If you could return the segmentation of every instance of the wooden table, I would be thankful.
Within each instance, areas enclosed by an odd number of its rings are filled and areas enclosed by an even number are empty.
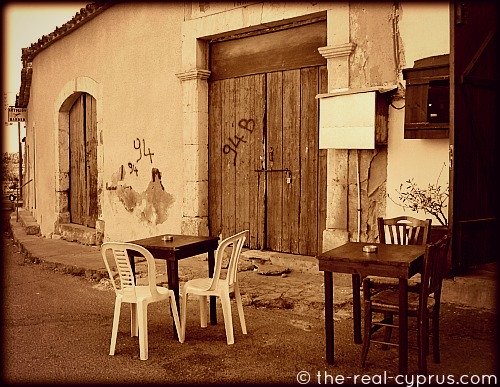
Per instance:
[[[152,253],[154,259],[161,259],[166,261],[166,266],[168,283],[168,287],[174,291],[178,309],[180,312],[179,291],[178,260],[204,253],[208,253],[208,277],[213,275],[215,263],[215,251],[218,247],[219,237],[190,236],[188,235],[176,235],[168,234],[173,237],[173,241],[164,241],[162,235],[131,241],[129,242],[142,246]],[[217,322],[216,313],[216,297],[210,297],[210,321],[214,326]],[[132,268],[135,273],[135,265],[132,259]],[[174,324],[174,335],[176,333]]]
[[[317,256],[319,264],[319,270],[324,271],[325,303],[325,325],[326,359],[329,364],[334,364],[334,305],[333,272],[352,274],[353,294],[354,339],[356,343],[361,343],[361,312],[360,289],[360,278],[369,275],[399,278],[399,374],[406,374],[408,366],[408,322],[407,317],[408,295],[408,278],[421,271],[423,259],[425,252],[425,245],[409,245],[381,244],[361,242],[349,242],[334,249],[322,253]],[[378,251],[374,253],[366,253],[362,251],[364,245],[377,245]]]

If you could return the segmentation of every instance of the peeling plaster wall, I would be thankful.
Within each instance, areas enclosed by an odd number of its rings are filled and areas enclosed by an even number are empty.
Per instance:
[[[428,56],[449,53],[449,11],[447,3],[424,3],[402,2],[398,8],[391,3],[376,3],[350,3],[350,40],[356,44],[356,48],[350,59],[349,74],[349,88],[358,88],[385,84],[404,85],[401,68],[413,66],[413,61]],[[361,227],[360,240],[375,241],[377,237],[376,220],[378,216],[397,216],[403,213],[423,218],[428,215],[404,210],[387,197],[396,198],[395,191],[401,183],[412,177],[423,186],[436,182],[439,176],[439,184],[448,185],[448,140],[405,140],[403,131],[404,125],[404,109],[398,110],[390,107],[388,121],[388,146],[379,146],[374,150],[359,150],[361,190]],[[347,157],[348,181],[348,199],[347,224],[349,237],[352,241],[357,239],[358,196],[356,178],[356,150],[350,150]],[[398,107],[404,106],[404,101],[396,98],[394,104]]]
[[[370,151],[359,151],[359,170],[361,209],[360,236],[360,241],[372,241],[376,240],[378,233],[376,225],[376,219],[385,209],[386,185],[387,155],[386,149],[376,150]],[[358,227],[357,220],[358,199],[357,176],[357,152],[352,149],[349,153],[349,201],[348,224],[351,240],[357,240]]]
[[[349,75],[350,73],[350,88],[360,88],[370,86],[376,86],[384,84],[396,84],[398,77],[395,61],[393,39],[393,19],[394,9],[390,2],[377,2],[369,3],[350,3],[350,32],[351,40],[357,45],[354,53],[351,57]]]
[[[349,74],[349,88],[360,88],[387,84],[394,85],[398,83],[398,60],[394,52],[394,27],[395,9],[391,3],[371,3],[350,3],[350,40],[356,44],[356,48],[350,59]],[[387,152],[387,146],[381,145],[372,150],[359,150],[360,198],[360,233],[359,237],[361,241],[373,241],[377,239],[376,218],[384,214],[386,210]],[[358,217],[357,150],[349,150],[347,156],[348,182],[347,221],[349,240],[358,240]]]
[[[135,215],[141,222],[153,225],[158,225],[163,223],[168,220],[169,210],[175,201],[170,193],[166,192],[161,180],[161,173],[153,167],[152,174],[152,178],[144,192],[138,192],[130,186],[124,185],[122,180],[116,180],[117,174],[112,175],[114,183],[106,189],[110,191],[116,191],[116,198],[122,203],[124,208],[130,213]]]

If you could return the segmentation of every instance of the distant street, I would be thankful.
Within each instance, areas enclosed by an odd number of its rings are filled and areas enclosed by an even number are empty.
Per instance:
[[[289,311],[244,307],[249,335],[243,336],[235,314],[235,345],[227,346],[223,322],[219,307],[219,324],[203,329],[199,327],[197,303],[189,303],[188,323],[185,343],[181,344],[172,337],[172,320],[165,306],[149,305],[149,360],[140,362],[137,338],[130,338],[128,306],[123,308],[115,356],[108,356],[114,299],[113,291],[81,278],[54,272],[40,265],[27,264],[9,237],[4,240],[3,262],[4,274],[4,338],[3,381],[7,383],[148,383],[172,384],[207,383],[295,383],[298,371],[308,371],[312,377],[310,384],[318,384],[316,379],[317,371],[334,375],[379,374],[386,370],[394,375],[397,371],[397,354],[394,350],[382,351],[375,347],[369,352],[366,370],[359,368],[360,347],[352,342],[352,319],[343,319],[336,323],[336,366],[327,365],[324,359],[324,322],[319,316],[307,316],[294,314]],[[455,308],[444,306],[442,318],[442,364],[436,365],[429,358],[429,372],[443,374],[491,374],[494,370],[494,338],[495,316],[491,313]],[[416,362],[412,356],[410,372]]]

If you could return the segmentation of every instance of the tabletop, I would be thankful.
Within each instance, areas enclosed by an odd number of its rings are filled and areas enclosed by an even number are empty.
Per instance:
[[[196,236],[188,235],[183,235],[167,234],[173,237],[172,241],[163,240],[164,235],[160,235],[141,239],[132,241],[130,242],[135,244],[140,245],[150,250],[158,252],[172,253],[178,259],[207,252],[207,248],[214,250],[218,247],[219,237]]]
[[[420,262],[425,252],[425,245],[408,245],[384,244],[361,242],[349,242],[338,247],[319,254],[317,257],[319,264],[319,270],[356,274],[369,275],[392,276],[404,278],[408,278],[408,274],[418,272]],[[363,252],[363,246],[372,245],[377,246],[377,251],[372,253]]]

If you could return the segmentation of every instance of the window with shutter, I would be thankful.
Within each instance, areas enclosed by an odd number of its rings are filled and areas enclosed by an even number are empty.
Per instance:
[[[406,81],[405,113],[404,136],[405,139],[421,139],[448,138],[449,134],[449,111],[450,107],[449,98],[449,54],[434,56],[415,61],[414,68],[403,69],[403,77]]]

